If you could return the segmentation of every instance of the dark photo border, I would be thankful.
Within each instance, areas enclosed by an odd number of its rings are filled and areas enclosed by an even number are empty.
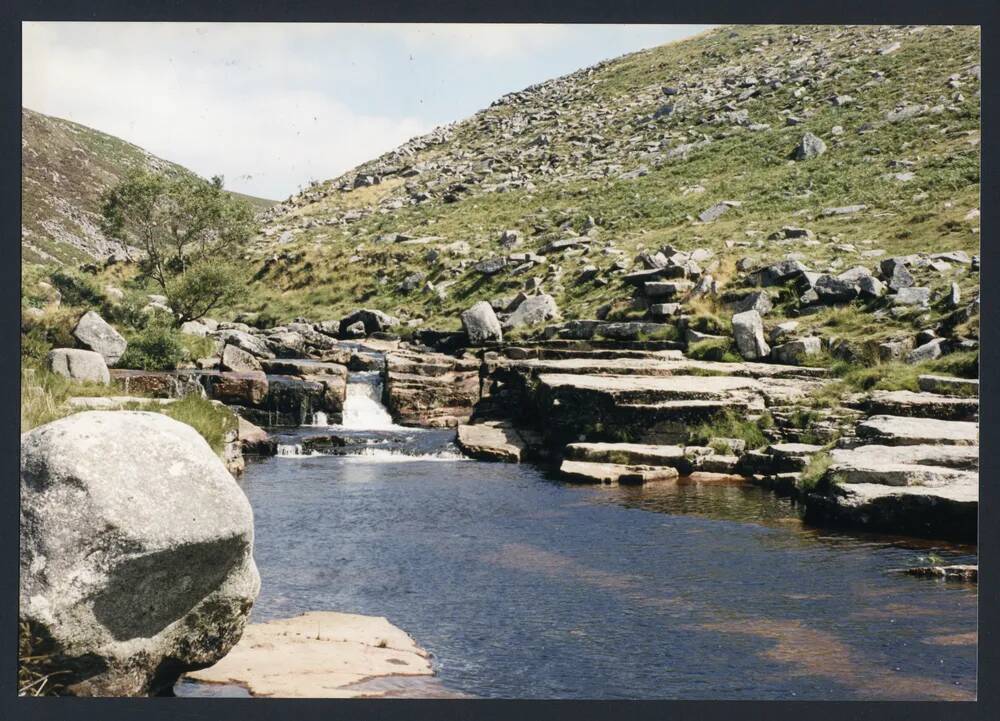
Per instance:
[[[483,719],[638,719],[671,718],[820,721],[826,719],[1000,719],[1000,642],[997,637],[1000,602],[997,556],[1000,540],[998,408],[992,403],[1000,385],[996,380],[1000,359],[997,327],[985,322],[981,330],[981,466],[978,702],[581,701],[365,699],[126,699],[20,698],[16,696],[19,517],[18,509],[19,397],[20,215],[21,22],[25,20],[81,21],[486,22],[787,24],[965,24],[980,25],[985,83],[982,88],[981,258],[988,277],[1000,260],[994,237],[1000,205],[1000,153],[995,137],[999,82],[998,0],[849,0],[810,4],[797,0],[705,0],[667,3],[650,0],[508,0],[494,4],[457,1],[405,3],[394,0],[255,0],[4,0],[0,5],[0,67],[4,68],[2,84],[0,206],[6,260],[0,260],[0,320],[3,336],[13,343],[1,356],[5,395],[0,456],[4,469],[0,486],[0,592],[0,720],[98,719],[102,721],[188,719],[253,721],[294,717],[297,721],[344,719],[416,720]],[[984,318],[992,317],[989,308],[1000,309],[1000,284],[980,283]]]

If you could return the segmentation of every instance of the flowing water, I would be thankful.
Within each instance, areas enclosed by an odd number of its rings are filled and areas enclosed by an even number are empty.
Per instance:
[[[301,453],[301,444],[323,430],[308,427],[281,436],[282,454],[248,466],[242,483],[255,512],[255,555],[263,583],[251,620],[262,621],[320,609],[386,616],[430,652],[441,683],[452,691],[480,697],[555,698],[787,699],[970,699],[976,697],[976,586],[930,581],[897,573],[933,552],[951,562],[976,562],[973,548],[805,528],[790,502],[748,485],[655,483],[633,488],[573,486],[548,478],[533,466],[463,461],[452,444],[453,432],[391,428],[371,377],[351,382],[342,434],[352,442],[332,455]]]

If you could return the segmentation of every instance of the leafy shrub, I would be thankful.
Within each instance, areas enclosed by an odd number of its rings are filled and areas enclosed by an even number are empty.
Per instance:
[[[33,318],[29,316],[22,316],[21,331],[21,352],[22,358],[36,361],[43,359],[46,353],[53,348],[75,346],[76,342],[72,334],[72,329],[78,319],[79,312],[68,308],[49,309],[49,310],[39,318]]]
[[[125,352],[117,363],[117,367],[156,371],[165,370],[173,370],[186,356],[180,333],[176,330],[160,323],[155,323],[132,335],[128,340],[128,345]]]
[[[63,303],[74,306],[99,307],[104,300],[103,295],[93,278],[78,273],[74,273],[57,268],[50,276],[52,285],[60,292]]]

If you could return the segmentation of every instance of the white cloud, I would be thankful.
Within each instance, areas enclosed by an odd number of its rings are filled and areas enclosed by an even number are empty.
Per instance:
[[[164,25],[137,34],[125,24],[119,33],[102,32],[95,44],[64,43],[57,28],[34,25],[25,28],[23,87],[23,105],[38,111],[70,119],[133,142],[155,154],[188,167],[203,175],[224,174],[231,189],[281,199],[312,179],[330,178],[430,129],[430,124],[414,117],[387,117],[353,110],[329,94],[311,89],[302,80],[321,69],[281,48],[286,39],[267,35],[255,27],[198,43],[196,28]]]
[[[399,25],[390,26],[390,30],[412,49],[421,50],[447,47],[450,52],[467,56],[491,59],[497,59],[549,47],[565,40],[570,36],[570,28],[564,25],[533,24],[443,24]]]

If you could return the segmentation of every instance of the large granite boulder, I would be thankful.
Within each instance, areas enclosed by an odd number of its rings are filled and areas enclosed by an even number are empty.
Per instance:
[[[68,416],[21,435],[20,619],[42,643],[31,652],[52,655],[51,666],[65,673],[59,678],[69,694],[93,696],[154,694],[169,689],[183,671],[209,667],[238,642],[261,582],[253,559],[253,517],[247,498],[204,439],[192,427],[156,413],[90,411]]]
[[[227,328],[217,331],[214,335],[217,339],[227,344],[233,345],[258,358],[267,359],[274,358],[275,354],[269,349],[265,341],[258,337],[244,330]]]
[[[534,296],[530,296],[524,299],[513,311],[502,324],[504,329],[510,329],[522,326],[532,326],[540,324],[558,317],[559,311],[555,300],[551,295],[542,294]]]
[[[78,349],[59,348],[49,352],[46,359],[47,367],[53,372],[75,381],[92,382],[108,385],[110,381],[110,374],[104,358],[101,354],[94,351]]]
[[[224,370],[243,373],[244,372],[261,371],[261,364],[257,357],[236,345],[228,344],[224,347],[221,357],[220,367]]]
[[[114,365],[124,353],[127,347],[127,341],[112,326],[107,323],[94,311],[88,311],[79,320],[73,331],[73,336],[85,347],[100,354],[108,365]]]
[[[764,358],[770,353],[770,348],[765,339],[762,320],[760,314],[754,310],[750,310],[734,314],[732,320],[734,338],[740,355],[747,360],[756,360]]]
[[[358,309],[340,320],[340,335],[345,336],[346,329],[358,322],[363,323],[365,335],[370,335],[377,332],[386,332],[400,325],[399,319],[376,309]]]
[[[480,301],[461,314],[461,323],[471,345],[475,346],[501,342],[503,337],[501,325],[491,305],[485,301]]]

